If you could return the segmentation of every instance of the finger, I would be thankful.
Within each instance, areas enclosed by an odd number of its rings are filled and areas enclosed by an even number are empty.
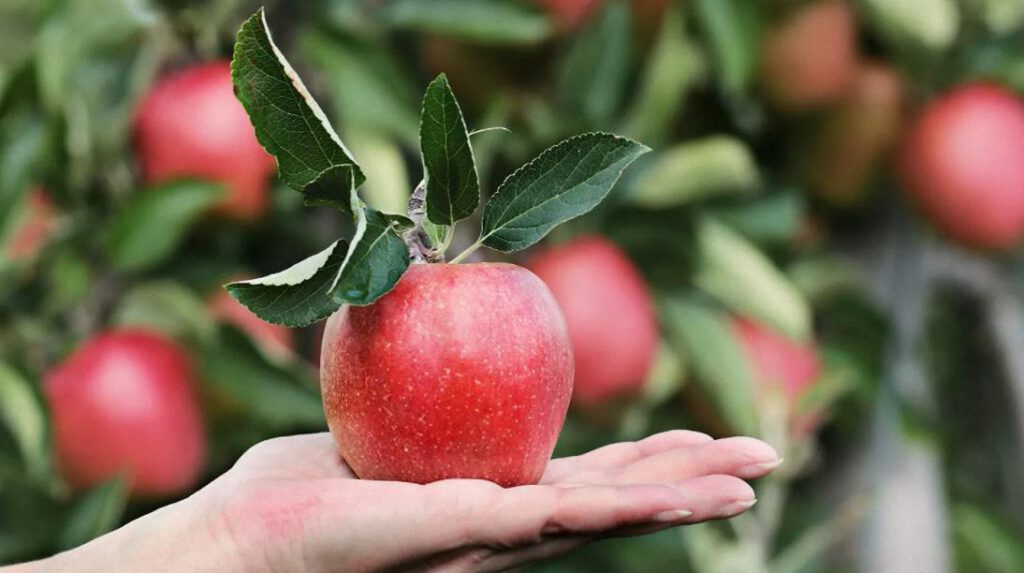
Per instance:
[[[703,475],[724,474],[749,479],[759,478],[773,471],[782,461],[771,446],[759,440],[743,437],[737,437],[718,440],[695,447],[668,450],[636,461],[618,470],[588,477],[588,483],[605,483],[609,484],[674,482]]]
[[[608,469],[631,463],[643,458],[673,449],[690,447],[711,442],[712,438],[706,434],[687,430],[673,430],[653,435],[637,442],[626,442],[613,444],[599,448],[583,455],[553,460],[549,464],[541,483],[546,484],[562,481],[573,475],[578,475],[588,472]]]
[[[673,485],[680,496],[682,505],[690,511],[689,515],[682,516],[670,525],[691,524],[709,520],[730,518],[740,514],[751,508],[756,502],[755,492],[748,483],[734,476],[724,475],[710,475],[691,478]]]

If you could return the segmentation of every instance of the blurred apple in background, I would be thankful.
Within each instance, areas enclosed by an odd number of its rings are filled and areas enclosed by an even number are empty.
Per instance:
[[[52,200],[45,189],[37,186],[25,195],[23,207],[19,212],[5,243],[5,254],[11,261],[25,261],[33,259],[45,245],[56,228],[58,215],[58,211]]]
[[[900,171],[904,185],[925,214],[941,230],[954,239],[972,247],[1002,249],[1014,246],[1024,233],[1024,103],[1011,91],[993,84],[973,84],[957,88],[934,101],[923,111],[906,140],[900,163]]]
[[[854,207],[863,203],[872,180],[882,167],[900,136],[904,123],[904,106],[906,97],[903,80],[890,65],[880,62],[863,62],[858,67],[850,93],[833,107],[829,109],[816,125],[810,139],[801,145],[801,172],[810,189],[829,204],[836,207]]]
[[[760,54],[759,82],[766,98],[774,105],[786,111],[798,111],[823,105],[837,100],[845,95],[853,82],[857,66],[857,21],[855,13],[847,3],[839,0],[827,0],[802,5],[768,31],[762,43]]]
[[[803,342],[792,340],[763,324],[744,318],[734,318],[732,327],[748,358],[757,386],[754,393],[755,401],[763,412],[763,406],[772,393],[782,394],[789,416],[789,429],[797,436],[809,435],[820,422],[821,412],[801,412],[799,406],[802,399],[821,378],[822,368],[816,345],[812,342]]]
[[[136,144],[145,182],[153,184],[173,179],[193,177],[224,183],[228,188],[228,195],[217,210],[222,215],[243,220],[255,220],[264,214],[269,204],[269,178],[275,167],[275,161],[260,145],[244,108],[234,95],[229,62],[225,60],[197,65],[172,73],[156,84],[142,102],[136,121]]]
[[[290,328],[265,322],[236,300],[225,289],[218,289],[207,301],[207,306],[214,317],[221,321],[233,325],[241,330],[254,340],[264,352],[275,358],[284,359],[294,356],[296,347],[295,334]],[[244,280],[248,277],[232,280]]]
[[[528,267],[548,285],[562,309],[567,323],[575,357],[574,404],[587,408],[599,405],[615,398],[639,394],[643,387],[654,358],[659,339],[659,330],[653,301],[643,277],[625,253],[609,240],[598,236],[586,236],[566,244],[548,248],[530,260]]]
[[[601,0],[533,0],[537,5],[545,9],[551,16],[561,30],[568,32],[574,31],[582,25],[597,11],[601,4]]]
[[[52,414],[58,464],[69,483],[77,487],[87,487],[124,475],[128,477],[131,492],[138,496],[165,496],[186,491],[197,482],[203,467],[206,448],[203,419],[195,393],[193,371],[188,356],[176,343],[160,334],[143,330],[122,330],[103,333],[86,342],[65,361],[46,375],[45,391]]]

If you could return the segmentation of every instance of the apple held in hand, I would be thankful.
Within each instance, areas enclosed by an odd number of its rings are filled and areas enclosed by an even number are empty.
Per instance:
[[[800,7],[767,33],[762,45],[759,74],[759,82],[769,101],[785,111],[797,111],[822,105],[836,100],[845,94],[853,82],[857,63],[856,17],[852,8],[843,0],[822,0]]]
[[[206,445],[200,407],[194,394],[192,369],[186,353],[172,341],[158,334],[142,330],[121,330],[104,333],[88,341],[46,377],[45,391],[52,414],[58,463],[68,481],[76,487],[88,487],[122,475],[129,476],[130,492],[140,496],[164,496],[181,492],[194,485],[202,470]]]
[[[526,269],[509,264],[461,263],[482,247],[509,253],[525,249],[543,239],[555,226],[592,210],[610,191],[626,167],[650,149],[632,140],[606,133],[591,133],[569,138],[551,147],[506,177],[483,206],[478,239],[449,262],[444,262],[458,223],[478,211],[481,195],[470,133],[457,100],[444,74],[431,82],[422,101],[420,149],[425,178],[411,193],[408,215],[382,213],[366,205],[356,191],[366,177],[273,41],[261,10],[242,26],[235,49],[232,80],[262,143],[280,160],[282,180],[312,203],[331,206],[353,218],[355,233],[279,273],[226,285],[231,295],[262,319],[290,327],[307,326],[330,316],[322,344],[320,377],[327,420],[343,458],[360,478],[426,483],[449,478],[479,478],[507,486],[535,483],[541,478],[563,424],[572,393],[573,357],[567,326],[554,298],[541,279]]]
[[[904,186],[930,220],[948,236],[969,246],[992,249],[1004,249],[1016,245],[1024,232],[1024,104],[1013,92],[992,84],[974,84],[961,87],[932,102],[919,117],[905,141],[899,167]]]
[[[565,324],[556,302],[541,280],[525,269],[511,264],[418,264],[411,267],[394,290],[368,307],[344,307],[329,320],[323,343],[321,363],[321,383],[328,423],[346,461],[360,478],[409,481],[423,483],[454,477],[486,479],[505,486],[535,483],[541,477],[561,429],[571,395],[573,370],[571,347]]]
[[[764,325],[745,318],[735,318],[732,327],[748,358],[756,386],[754,394],[756,403],[764,404],[771,392],[781,394],[788,409],[790,430],[797,436],[809,435],[820,422],[821,412],[801,412],[799,408],[801,399],[820,381],[822,369],[817,350],[813,343],[804,343],[792,340]]]
[[[653,302],[642,277],[624,252],[608,240],[598,236],[588,236],[565,245],[551,248],[534,258],[528,265],[551,289],[565,316],[573,346],[575,361],[574,403],[585,408],[600,405],[618,397],[633,395],[641,392],[654,358],[659,338],[658,326]]]
[[[228,195],[217,209],[220,214],[242,220],[255,220],[264,214],[269,205],[268,178],[274,172],[275,162],[259,144],[244,109],[234,96],[229,61],[216,61],[180,70],[164,78],[156,84],[143,100],[136,119],[136,146],[145,182],[154,184],[177,178],[200,178],[222,183],[227,187]]]

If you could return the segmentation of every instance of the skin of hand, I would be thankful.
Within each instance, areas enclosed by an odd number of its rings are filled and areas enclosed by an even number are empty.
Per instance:
[[[162,508],[78,548],[38,562],[0,569],[2,573],[37,571],[289,571],[322,572],[405,571],[454,572],[500,571],[563,553],[600,538],[646,534],[670,527],[739,515],[755,503],[755,491],[743,480],[763,477],[782,462],[773,448],[757,439],[739,437],[716,440],[697,432],[674,430],[634,442],[609,445],[580,456],[552,460],[540,484],[505,489],[484,480],[450,479],[425,485],[357,479],[340,457],[329,433],[274,438],[252,447],[230,470],[187,499]]]

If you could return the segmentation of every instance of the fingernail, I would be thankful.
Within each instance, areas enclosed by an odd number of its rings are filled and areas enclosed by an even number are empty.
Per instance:
[[[720,510],[719,515],[721,517],[731,517],[739,514],[756,504],[757,499],[746,501],[740,501],[734,502],[725,506]]]
[[[656,515],[653,520],[657,522],[668,523],[672,523],[680,521],[694,514],[693,512],[685,509],[678,509],[676,510],[670,510],[662,512]]]
[[[782,458],[778,458],[775,460],[767,462],[763,462],[747,465],[740,469],[739,473],[742,475],[760,475],[773,470],[781,465],[785,459]]]

